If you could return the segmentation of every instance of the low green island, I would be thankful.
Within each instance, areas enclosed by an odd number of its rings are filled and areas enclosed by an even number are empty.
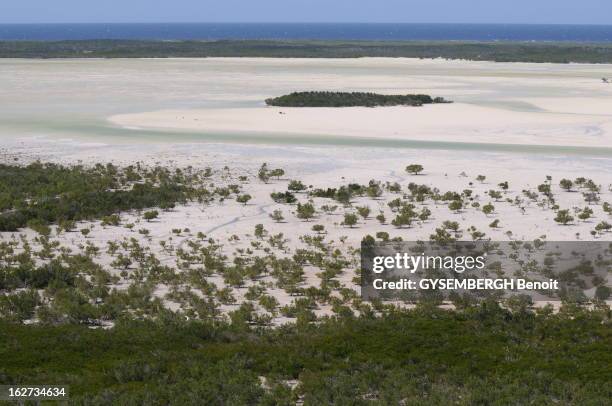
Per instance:
[[[296,92],[278,97],[266,99],[266,104],[270,106],[287,107],[354,107],[358,106],[365,107],[388,106],[421,106],[425,104],[448,103],[453,103],[441,97],[432,98],[431,96],[423,94],[393,95],[385,95],[367,92],[341,92],[319,91],[309,91],[305,92]]]

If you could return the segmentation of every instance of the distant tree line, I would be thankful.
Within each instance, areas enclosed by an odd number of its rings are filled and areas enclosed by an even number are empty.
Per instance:
[[[256,40],[181,41],[116,40],[80,40],[76,41],[0,41],[0,58],[138,58],[149,57],[154,58],[177,57],[231,57],[326,58],[393,57],[463,59],[470,60],[504,62],[565,63],[612,63],[612,45],[592,43],[569,43],[539,42],[535,43],[515,42],[404,41],[290,41]]]

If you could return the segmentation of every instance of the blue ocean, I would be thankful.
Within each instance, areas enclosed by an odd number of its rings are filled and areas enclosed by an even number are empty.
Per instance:
[[[531,25],[509,24],[426,24],[322,23],[182,23],[171,24],[165,23],[143,24],[0,24],[0,40],[64,40],[109,39],[178,40],[259,39],[304,40],[455,40],[492,41],[552,41],[575,42],[612,42],[612,25]]]

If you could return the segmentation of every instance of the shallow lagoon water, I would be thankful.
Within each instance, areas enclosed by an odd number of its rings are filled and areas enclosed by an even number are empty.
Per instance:
[[[612,71],[607,65],[571,65],[496,63],[480,62],[366,58],[354,60],[319,60],[238,58],[234,59],[212,58],[208,59],[0,60],[0,83],[4,91],[0,94],[0,136],[12,139],[31,136],[113,143],[136,142],[200,142],[287,145],[333,145],[342,146],[503,152],[537,154],[612,157],[612,149],[574,146],[520,145],[507,143],[449,142],[418,140],[299,134],[268,134],[256,131],[209,132],[120,128],[106,121],[110,115],[166,109],[261,107],[265,98],[298,90],[313,90],[372,91],[384,93],[425,93],[444,96],[455,101],[509,111],[522,111],[544,114],[555,112],[524,100],[531,98],[607,98],[612,96],[612,86],[601,85],[600,78]],[[580,87],[572,86],[578,80]]]

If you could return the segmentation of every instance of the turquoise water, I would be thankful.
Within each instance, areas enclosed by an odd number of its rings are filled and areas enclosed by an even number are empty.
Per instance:
[[[349,136],[302,134],[273,134],[258,132],[207,132],[168,130],[130,129],[112,126],[102,122],[97,124],[73,122],[66,124],[58,122],[43,122],[35,123],[24,123],[22,130],[26,127],[28,133],[35,134],[38,127],[41,133],[54,137],[64,139],[72,137],[79,142],[126,143],[163,143],[190,142],[248,144],[294,146],[334,146],[376,148],[409,149],[487,152],[497,152],[554,156],[570,155],[575,156],[612,158],[612,148],[571,146],[537,145],[438,141],[374,138]],[[21,133],[19,124],[8,127],[0,124],[3,133],[9,133],[13,130]]]
[[[612,148],[567,146],[504,144],[414,140],[389,139],[358,137],[348,137],[332,135],[274,135],[259,133],[196,133],[174,132],[111,129],[118,132],[118,136],[145,138],[153,140],[165,141],[181,139],[186,141],[209,142],[221,142],[284,145],[324,145],[379,148],[439,150],[503,152],[544,155],[572,155],[602,157],[612,157]]]

